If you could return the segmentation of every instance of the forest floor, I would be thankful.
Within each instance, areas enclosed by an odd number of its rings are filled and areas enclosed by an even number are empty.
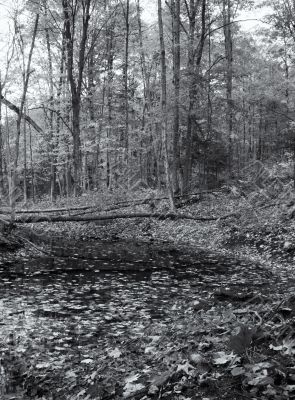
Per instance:
[[[60,379],[60,366],[51,368],[48,360],[31,365],[30,376],[25,378],[25,391],[20,395],[3,395],[3,399],[32,398],[76,400],[81,399],[177,399],[181,400],[196,399],[295,399],[295,370],[294,366],[295,344],[295,280],[293,272],[295,259],[295,223],[293,219],[294,203],[291,193],[287,196],[283,193],[275,199],[247,198],[233,190],[229,193],[210,193],[181,206],[180,213],[208,217],[220,217],[235,212],[231,217],[211,221],[142,219],[128,220],[98,221],[90,223],[41,223],[19,228],[13,233],[15,242],[19,241],[26,245],[9,256],[14,260],[44,252],[50,254],[49,238],[57,236],[75,240],[94,241],[101,240],[118,242],[122,240],[170,245],[183,253],[196,254],[208,268],[218,265],[212,277],[202,283],[202,290],[187,283],[186,295],[167,308],[166,318],[151,322],[143,319],[130,333],[119,336],[111,344],[106,340],[104,349],[90,348],[91,355],[82,360],[72,356],[71,362],[63,360],[62,367],[65,371],[66,386]],[[23,361],[25,353],[32,355],[32,349],[22,349],[22,353],[11,355],[11,347],[2,345],[2,372],[9,364],[18,364],[19,373],[26,374]],[[99,198],[94,194],[65,203],[60,202],[57,206],[76,206],[88,204],[108,204],[109,199]],[[139,211],[150,211],[150,205],[137,205],[110,212],[129,213]],[[154,210],[165,214],[168,210],[165,200],[155,201],[156,206]],[[218,270],[230,265],[231,272],[220,277]],[[32,208],[50,208],[45,200]],[[118,324],[132,324],[132,312],[127,321],[120,319]],[[25,242],[18,238],[25,235]],[[33,249],[28,241],[34,242]],[[40,344],[37,352],[42,353]]]

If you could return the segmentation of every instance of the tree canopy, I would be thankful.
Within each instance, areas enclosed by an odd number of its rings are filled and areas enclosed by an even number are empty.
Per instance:
[[[57,196],[76,194],[89,190],[131,189],[136,187],[165,189],[170,198],[172,208],[174,195],[192,190],[218,187],[240,177],[244,168],[252,161],[291,159],[295,153],[293,129],[295,120],[293,94],[294,78],[293,65],[295,9],[292,3],[275,0],[267,3],[267,13],[260,11],[264,3],[254,1],[241,4],[233,0],[202,0],[153,2],[154,10],[149,17],[147,6],[142,0],[109,0],[93,1],[42,0],[19,2],[10,6],[7,10],[9,30],[0,37],[2,42],[0,132],[0,172],[2,189],[22,186],[24,199],[33,198],[37,195],[50,194],[52,201]],[[258,24],[256,30],[246,31],[244,9],[255,11],[259,17],[264,14],[264,23]]]

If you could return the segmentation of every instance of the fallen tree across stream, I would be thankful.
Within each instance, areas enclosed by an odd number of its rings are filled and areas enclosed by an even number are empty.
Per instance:
[[[140,205],[150,204],[159,201],[164,200],[169,198],[165,196],[160,197],[154,197],[148,198],[128,200],[117,202],[112,205],[108,208],[104,210],[101,205],[90,205],[86,206],[66,207],[60,208],[40,209],[30,210],[26,209],[16,210],[15,213],[18,214],[38,214],[71,212],[72,211],[80,211],[96,209],[98,211],[108,211]],[[187,194],[179,195],[175,196],[176,199],[180,199],[190,197],[201,196],[207,194],[213,194],[221,192],[223,190],[219,190],[206,190],[198,192]],[[1,213],[9,214],[10,212],[9,207],[7,211],[1,211]]]
[[[75,215],[71,216],[70,215],[64,216],[49,216],[45,215],[22,217],[16,217],[13,223],[28,223],[51,222],[51,223],[58,222],[85,222],[121,219],[148,218],[155,218],[160,220],[171,219],[173,220],[182,219],[200,221],[213,221],[220,220],[239,215],[236,213],[232,213],[224,215],[219,217],[213,216],[204,217],[200,216],[194,216],[185,214],[165,213],[134,213],[132,214],[123,214],[101,215],[89,215],[79,216]]]

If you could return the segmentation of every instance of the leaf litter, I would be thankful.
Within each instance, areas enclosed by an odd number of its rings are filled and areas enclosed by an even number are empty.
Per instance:
[[[292,331],[285,331],[293,320],[292,296],[294,296],[292,285],[275,294],[270,283],[269,271],[259,268],[254,264],[200,251],[192,253],[171,252],[169,247],[143,244],[133,246],[125,242],[108,243],[86,242],[67,244],[69,259],[41,257],[29,260],[8,270],[4,261],[0,271],[2,280],[0,310],[0,344],[4,395],[21,393],[19,398],[75,399],[166,398],[181,398],[239,399],[244,396],[266,399],[275,398],[288,399],[293,391],[295,371],[292,365],[294,346]],[[280,315],[281,308],[287,316]]]

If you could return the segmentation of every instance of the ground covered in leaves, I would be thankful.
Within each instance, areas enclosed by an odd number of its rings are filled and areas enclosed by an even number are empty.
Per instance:
[[[295,369],[294,365],[295,343],[295,297],[293,271],[295,244],[291,199],[271,209],[263,204],[249,205],[234,193],[210,194],[189,204],[181,204],[181,212],[193,215],[220,216],[237,211],[231,218],[212,222],[144,220],[86,223],[40,224],[15,231],[16,239],[24,235],[26,246],[15,253],[3,253],[1,260],[1,332],[0,336],[1,362],[1,398],[6,399],[147,399],[289,399],[295,397]],[[155,207],[165,213],[166,201],[159,201]],[[138,205],[137,209],[146,210],[149,205]],[[33,241],[34,247],[30,247],[28,240]],[[95,197],[86,200],[96,202]]]

